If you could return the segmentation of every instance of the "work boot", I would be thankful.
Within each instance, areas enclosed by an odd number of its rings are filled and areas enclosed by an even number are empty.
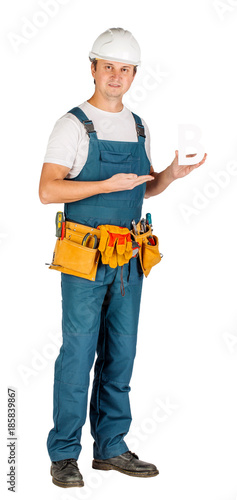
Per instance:
[[[116,470],[122,473],[133,476],[140,477],[152,477],[160,474],[155,465],[145,462],[139,460],[138,456],[130,451],[127,452],[115,457],[103,460],[94,459],[91,466],[95,469],[104,470]]]
[[[58,461],[52,462],[50,472],[52,476],[52,482],[56,485],[64,488],[71,487],[80,487],[84,486],[83,478],[78,468],[77,461],[74,459],[66,459]]]

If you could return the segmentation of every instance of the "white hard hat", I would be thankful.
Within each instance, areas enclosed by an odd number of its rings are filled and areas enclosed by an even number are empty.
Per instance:
[[[111,61],[123,62],[127,64],[138,65],[141,63],[140,58],[141,54],[139,45],[133,36],[130,32],[121,28],[111,28],[106,31],[99,36],[95,41],[93,45],[92,49],[89,55],[90,60],[97,59],[105,59]]]

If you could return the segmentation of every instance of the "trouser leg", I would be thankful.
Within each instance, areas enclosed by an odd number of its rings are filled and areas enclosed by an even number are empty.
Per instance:
[[[120,285],[120,267],[115,278],[107,293],[103,311],[99,339],[97,349],[98,356],[95,366],[95,372],[90,407],[91,432],[94,438],[94,458],[101,459],[111,458],[127,451],[128,449],[123,437],[128,433],[131,421],[131,414],[129,398],[130,382],[136,350],[137,332],[142,286],[142,279],[138,279],[134,282],[125,282],[125,296],[121,296]]]
[[[78,459],[81,449],[81,430],[86,418],[89,379],[89,375],[94,359],[99,333],[101,309],[107,287],[100,284],[91,282],[66,275],[62,275],[62,297],[63,319],[62,323],[63,337],[63,343],[58,357],[55,363],[54,388],[54,409],[53,414],[54,426],[49,433],[47,441],[48,452],[52,461],[56,461],[67,458],[73,458]]]

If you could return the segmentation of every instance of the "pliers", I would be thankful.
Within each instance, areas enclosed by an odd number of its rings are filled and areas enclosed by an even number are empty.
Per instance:
[[[88,246],[88,242],[91,236],[94,240],[93,247],[91,248],[96,249],[98,245],[98,239],[96,235],[88,232],[84,237],[82,241],[82,245],[84,246]]]

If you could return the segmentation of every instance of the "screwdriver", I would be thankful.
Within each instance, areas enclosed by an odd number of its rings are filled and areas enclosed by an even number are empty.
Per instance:
[[[133,230],[135,235],[137,235],[138,234],[135,220],[132,220],[131,224],[132,223]]]
[[[62,230],[64,221],[64,216],[63,212],[57,212],[56,217],[55,224],[56,222],[56,237],[60,238],[62,234]]]
[[[151,226],[152,229],[152,222],[151,213],[147,213],[146,216],[146,221],[149,226]]]
[[[151,229],[151,231],[153,231],[152,226],[152,222],[151,213],[147,213],[146,216],[146,221],[149,226]],[[154,246],[156,245],[156,243],[153,237],[154,236],[150,236],[148,239],[148,244]]]
[[[145,234],[147,230],[146,226],[147,226],[145,217],[143,220],[142,218],[143,230]]]

